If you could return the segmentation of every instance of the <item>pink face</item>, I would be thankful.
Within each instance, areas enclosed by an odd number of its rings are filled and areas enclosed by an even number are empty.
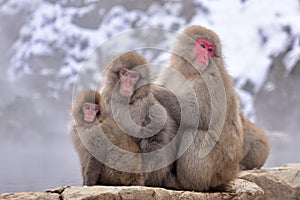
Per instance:
[[[199,39],[196,44],[195,48],[197,52],[196,63],[196,65],[200,67],[202,69],[206,69],[209,63],[209,58],[211,58],[214,54],[215,49],[215,45],[203,39]]]
[[[120,88],[120,93],[122,96],[129,97],[133,94],[135,85],[138,81],[140,77],[139,73],[131,70],[129,70],[125,68],[121,68],[119,72],[120,80],[121,81]]]
[[[84,115],[84,121],[89,122],[90,122],[90,123],[95,121],[97,113],[99,112],[99,105],[92,103],[84,103],[82,109],[82,111]]]

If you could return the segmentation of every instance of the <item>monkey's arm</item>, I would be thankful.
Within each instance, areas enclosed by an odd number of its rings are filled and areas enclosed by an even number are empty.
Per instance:
[[[178,124],[180,123],[181,117],[181,109],[180,104],[176,96],[171,90],[167,88],[157,84],[153,84],[153,94],[156,99],[165,107],[167,111],[176,122]]]
[[[155,98],[161,103],[163,107],[165,107],[168,113],[173,119],[176,123],[177,127],[183,126],[193,128],[197,128],[199,124],[199,107],[198,102],[196,98],[195,93],[191,87],[189,82],[182,80],[180,76],[173,76],[174,82],[178,78],[178,82],[180,82],[179,86],[174,86],[173,89],[177,88],[176,94],[171,90],[165,87],[158,85],[153,86],[153,93]],[[183,91],[185,94],[183,95]]]
[[[86,150],[86,156],[87,158],[83,164],[82,162],[83,168],[83,185],[91,186],[94,185],[99,184],[100,176],[104,166],[101,162],[102,161],[103,162],[106,158],[106,148],[107,148],[105,143],[101,126],[97,125],[94,126],[88,129],[81,129],[85,127],[78,127],[78,131],[81,132],[81,138],[80,138],[83,145]]]

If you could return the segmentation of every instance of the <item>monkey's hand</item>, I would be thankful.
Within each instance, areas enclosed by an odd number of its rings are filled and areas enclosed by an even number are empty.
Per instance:
[[[142,138],[149,138],[155,135],[161,131],[164,127],[167,120],[167,113],[164,107],[159,104],[155,104],[151,106],[149,112],[150,123],[140,129],[139,136]]]

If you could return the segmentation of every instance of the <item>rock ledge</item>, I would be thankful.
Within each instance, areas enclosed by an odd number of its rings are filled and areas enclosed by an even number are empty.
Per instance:
[[[281,167],[256,170],[244,171],[240,173],[239,177],[230,183],[224,192],[216,192],[204,193],[188,191],[177,191],[160,188],[136,186],[122,186],[118,187],[108,186],[95,186],[91,187],[69,186],[52,189],[50,189],[44,192],[26,192],[10,194],[1,194],[0,199],[44,199],[65,200],[113,199],[119,200],[128,199],[158,200],[162,199],[166,200],[187,199],[212,200],[225,199],[259,200],[262,199],[300,199],[300,164],[288,164]]]

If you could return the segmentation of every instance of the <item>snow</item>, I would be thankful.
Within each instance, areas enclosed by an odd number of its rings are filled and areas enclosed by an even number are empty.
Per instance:
[[[136,48],[139,44],[141,48],[151,47],[151,37],[155,37],[155,31],[149,35],[136,37],[130,32],[125,32],[135,28],[158,27],[165,29],[182,30],[190,25],[202,25],[215,31],[220,36],[223,48],[223,53],[226,65],[230,74],[236,81],[236,88],[243,102],[245,111],[250,113],[253,108],[253,99],[250,93],[241,89],[247,81],[254,85],[254,92],[258,91],[264,83],[272,61],[272,57],[286,51],[292,47],[283,60],[289,72],[300,59],[300,8],[298,0],[290,0],[285,2],[268,0],[256,1],[246,1],[230,0],[226,1],[216,0],[212,1],[194,0],[196,7],[196,12],[189,22],[181,16],[183,5],[182,1],[167,1],[163,3],[153,3],[144,11],[131,9],[127,10],[123,5],[117,5],[108,10],[100,6],[98,14],[103,17],[98,29],[93,30],[77,26],[72,20],[76,17],[83,16],[95,8],[96,0],[84,0],[81,7],[65,7],[61,4],[44,1],[19,0],[11,0],[0,7],[0,12],[6,14],[15,14],[24,6],[32,9],[32,13],[20,31],[20,38],[15,42],[12,52],[11,66],[8,73],[11,80],[15,80],[26,74],[31,74],[36,71],[46,75],[53,71],[41,69],[34,69],[26,62],[32,57],[52,54],[59,52],[65,55],[63,64],[57,72],[58,77],[64,77],[63,87],[72,87],[76,78],[76,72],[84,73],[84,71],[93,68],[96,72],[98,59],[92,59],[87,68],[82,69],[83,64],[95,50],[101,46],[101,53],[115,55],[128,49]],[[159,55],[154,56],[153,50],[140,50],[152,62],[156,64],[164,64],[169,56],[169,52],[161,50]],[[169,31],[165,31],[166,39],[159,44],[153,46],[168,50],[171,42],[167,38],[173,36]],[[116,41],[107,41],[117,37]]]
[[[18,78],[23,74],[14,73],[20,68],[29,69],[31,68],[26,62],[31,56],[50,55],[54,50],[59,49],[67,53],[65,58],[65,62],[68,66],[73,67],[78,66],[77,60],[83,60],[86,54],[93,46],[84,49],[80,46],[85,42],[88,46],[93,44],[94,33],[90,30],[84,30],[72,23],[73,16],[80,16],[90,11],[94,7],[91,5],[79,8],[79,10],[74,8],[63,8],[61,5],[44,2],[38,5],[38,7],[32,15],[28,23],[23,26],[20,32],[20,38],[13,47],[14,57],[13,55],[12,61],[13,65],[9,70],[9,76],[12,81]],[[29,39],[24,41],[24,38],[28,38],[29,35]],[[64,65],[62,70],[66,70]],[[71,62],[73,66],[70,66]]]
[[[7,15],[12,15],[16,14],[20,11],[24,9],[31,10],[35,8],[36,4],[37,4],[41,1],[39,0],[21,0],[23,1],[17,0],[10,0],[3,4],[0,2],[1,4],[0,9],[0,13]]]
[[[282,2],[269,0],[257,1],[247,1],[244,5],[240,2],[235,0],[230,0],[223,3],[220,1],[208,1],[204,4],[210,9],[211,14],[205,19],[200,19],[196,16],[189,25],[196,24],[201,24],[216,31],[221,37],[224,49],[225,60],[228,66],[229,71],[234,78],[247,79],[255,84],[255,91],[259,90],[265,81],[268,70],[271,64],[271,56],[275,56],[286,49],[290,43],[292,38],[284,29],[285,26],[290,26],[294,35],[300,35],[300,11],[299,2],[295,0],[291,1],[285,2],[283,7]],[[290,64],[294,66],[295,61]]]
[[[298,37],[300,36],[296,37],[294,42],[293,43],[292,50],[289,52],[288,52],[283,61],[284,61],[285,66],[286,66],[288,71],[291,71],[293,67],[300,59],[300,37]]]

